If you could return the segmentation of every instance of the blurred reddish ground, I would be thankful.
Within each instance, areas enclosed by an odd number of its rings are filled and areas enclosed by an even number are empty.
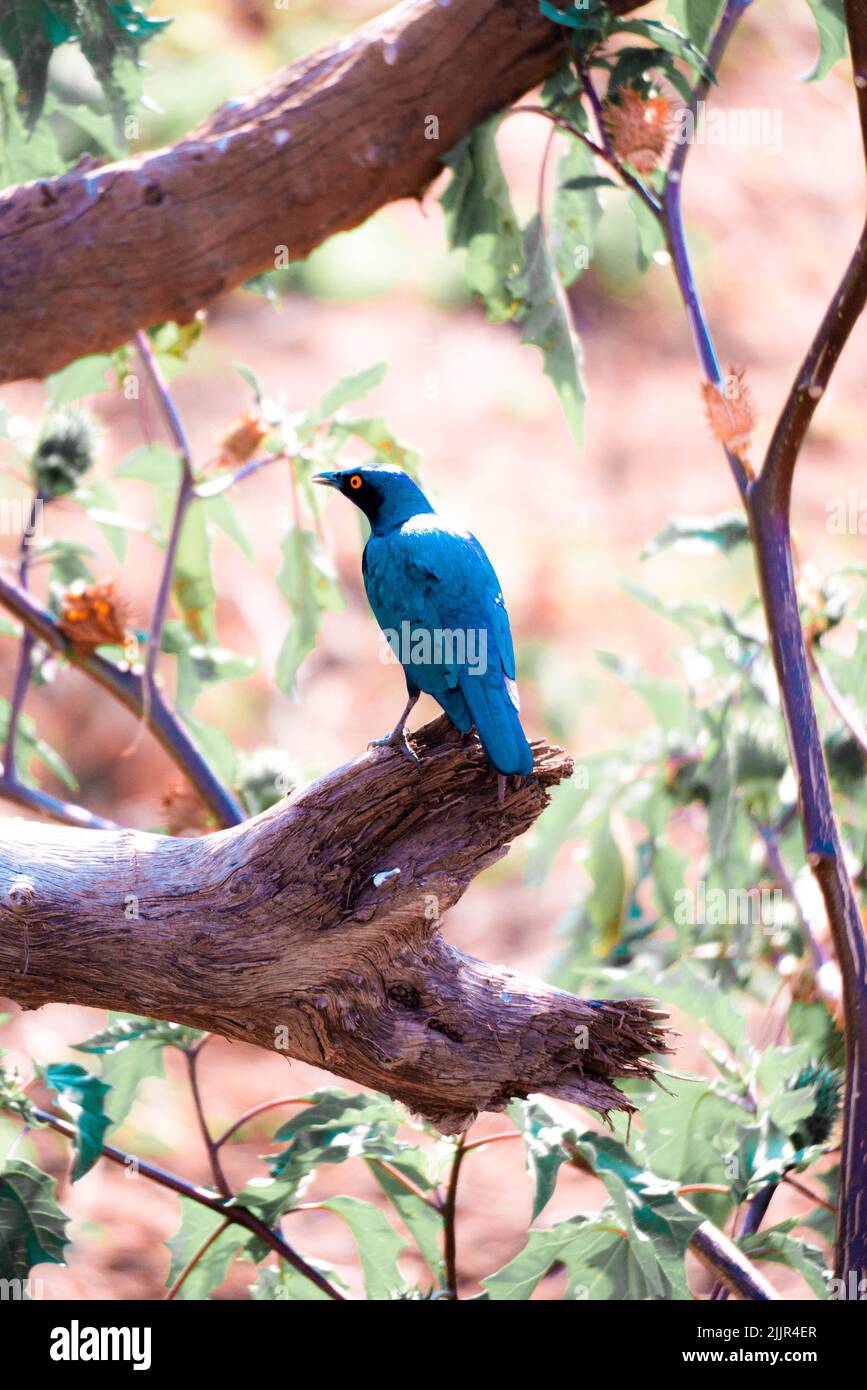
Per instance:
[[[640,563],[640,545],[675,513],[709,513],[735,505],[733,485],[704,425],[690,340],[664,265],[631,290],[613,294],[593,276],[580,280],[573,297],[591,388],[585,453],[577,456],[535,350],[523,348],[509,327],[488,325],[477,308],[438,306],[426,292],[429,267],[444,255],[441,216],[432,193],[421,207],[403,204],[380,215],[396,263],[382,265],[385,293],[356,301],[293,297],[276,313],[257,297],[236,295],[214,308],[204,341],[176,385],[176,397],[198,458],[210,457],[217,434],[249,395],[231,365],[236,358],[253,365],[269,393],[283,392],[299,407],[314,400],[338,378],[384,358],[389,377],[371,400],[403,441],[421,450],[425,480],[485,544],[503,580],[519,649],[545,641],[538,679],[523,690],[529,735],[549,730],[552,715],[578,757],[645,722],[644,710],[593,661],[597,647],[638,654],[653,670],[664,671],[673,634],[620,589],[623,578],[652,584],[663,592],[749,593],[750,563],[671,556]],[[723,361],[746,366],[761,415],[754,457],[758,461],[794,372],[855,244],[863,217],[864,173],[852,93],[842,64],[820,85],[795,81],[812,63],[815,39],[807,7],[776,2],[750,13],[723,69],[722,102],[781,112],[782,150],[774,156],[752,146],[697,148],[690,158],[684,199],[699,280]],[[285,630],[286,610],[273,581],[289,502],[285,470],[280,466],[245,483],[236,504],[259,557],[255,569],[218,537],[221,639],[231,648],[261,655],[263,673],[244,686],[224,685],[202,700],[201,711],[245,749],[275,743],[287,748],[306,778],[352,757],[393,722],[403,696],[400,674],[377,659],[381,642],[362,598],[357,520],[336,501],[326,516],[327,535],[350,599],[346,611],[328,616],[294,704],[267,679]],[[35,1147],[61,1182],[60,1200],[74,1219],[69,1266],[39,1268],[47,1298],[160,1298],[169,1260],[162,1242],[178,1223],[176,1199],[103,1164],[72,1190],[65,1142],[41,1135]],[[171,768],[147,737],[131,752],[134,721],[69,670],[27,703],[43,735],[66,754],[80,780],[82,803],[133,826],[154,827]],[[856,330],[821,406],[800,466],[794,508],[802,557],[828,567],[863,558],[863,539],[827,534],[826,504],[861,484],[866,323]],[[554,927],[582,879],[568,852],[543,888],[521,883],[522,846],[473,886],[445,924],[449,938],[470,952],[543,974],[554,952]],[[468,1159],[462,1181],[458,1252],[467,1290],[517,1252],[525,1237],[531,1194],[518,1143],[503,1142]],[[205,1098],[215,1128],[259,1100],[329,1082],[324,1073],[216,1039],[204,1054]],[[173,1065],[169,1084],[150,1082],[118,1141],[200,1182],[208,1177],[180,1071]],[[14,1019],[2,1036],[26,1069],[29,1055],[53,1061],[102,1022],[92,1011],[56,1006]],[[357,1264],[348,1231],[328,1212],[292,1216],[286,1233],[303,1251],[334,1263],[358,1293]],[[531,212],[545,130],[524,116],[506,123],[501,144],[521,212]],[[108,470],[144,437],[136,406],[104,396],[92,403],[105,422]],[[156,575],[154,549],[135,538],[119,579],[143,625]],[[601,1203],[593,1180],[565,1169],[546,1223]],[[269,1115],[248,1130],[228,1158],[238,1180],[251,1176],[281,1116]],[[376,1196],[363,1164],[325,1168],[307,1200],[339,1190]],[[36,415],[42,408],[43,388],[28,383],[2,392],[10,410]],[[243,1298],[253,1267],[238,1265],[220,1295]],[[15,648],[7,638],[0,645],[4,691],[9,689]],[[694,1036],[677,1059],[678,1067],[700,1066]],[[487,1115],[472,1134],[501,1132],[509,1122]],[[802,1289],[794,1276],[773,1272],[784,1292]],[[63,525],[83,534],[79,518],[67,507]],[[536,1296],[561,1296],[556,1276]],[[0,1153],[15,1129],[0,1120]],[[780,1198],[777,1219],[801,1208]],[[106,574],[116,573],[108,552],[100,551]],[[407,1258],[407,1277],[424,1276]]]

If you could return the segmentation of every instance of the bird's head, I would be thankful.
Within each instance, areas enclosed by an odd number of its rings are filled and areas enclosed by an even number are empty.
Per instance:
[[[320,473],[313,477],[314,482],[334,488],[348,498],[364,512],[374,533],[382,534],[421,513],[431,513],[433,509],[421,490],[408,474],[395,465],[367,465]]]

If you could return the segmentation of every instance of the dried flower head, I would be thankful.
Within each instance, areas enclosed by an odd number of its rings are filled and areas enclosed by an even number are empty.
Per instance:
[[[640,174],[651,174],[664,157],[672,135],[672,109],[670,99],[663,95],[645,97],[628,84],[618,90],[617,101],[605,102],[605,122],[615,153],[619,159],[629,162]]]
[[[118,593],[113,582],[106,580],[90,585],[78,580],[68,588],[63,597],[59,627],[79,653],[89,654],[102,644],[129,647],[131,636],[128,629],[128,604]]]
[[[219,439],[220,451],[219,460],[220,466],[229,466],[246,462],[256,451],[269,432],[269,427],[261,417],[246,410],[232,420]]]
[[[756,415],[749,386],[745,381],[745,370],[732,367],[720,387],[706,381],[701,386],[707,420],[714,437],[745,464],[748,460],[751,434],[756,424]]]
[[[178,779],[170,784],[161,800],[161,810],[163,821],[169,834],[176,837],[191,837],[201,835],[214,828],[208,811],[196,790],[188,782]]]

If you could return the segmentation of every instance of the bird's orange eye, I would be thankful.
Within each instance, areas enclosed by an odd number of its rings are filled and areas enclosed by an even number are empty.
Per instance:
[[[362,480],[360,475],[353,475],[350,479],[350,486],[354,489],[360,488],[362,484]]]

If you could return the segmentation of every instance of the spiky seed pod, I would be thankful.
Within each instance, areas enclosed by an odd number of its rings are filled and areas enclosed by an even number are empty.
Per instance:
[[[842,1086],[842,1078],[837,1070],[819,1061],[811,1060],[789,1084],[788,1090],[814,1090],[815,1107],[811,1115],[798,1122],[798,1129],[790,1136],[797,1149],[826,1142],[831,1136],[839,1114]]]
[[[98,437],[96,422],[88,412],[67,406],[48,415],[31,461],[32,476],[40,494],[46,501],[72,492],[94,463]]]
[[[745,380],[745,369],[731,367],[724,386],[720,388],[708,381],[701,382],[701,388],[707,421],[714,438],[743,462],[747,464],[752,432],[756,423],[756,414],[749,385]]]
[[[287,754],[282,749],[265,747],[240,756],[237,783],[237,790],[250,814],[256,815],[274,805],[298,783],[299,779],[296,769]]]
[[[604,119],[615,152],[619,159],[628,162],[641,174],[648,175],[658,166],[664,157],[672,136],[672,115],[671,102],[664,95],[644,96],[632,87],[627,85],[618,90],[617,99],[605,102]]]
[[[671,753],[666,759],[665,768],[665,786],[670,795],[681,805],[688,805],[695,802],[708,805],[711,799],[711,790],[701,756],[696,754]]]
[[[765,719],[757,718],[744,723],[736,729],[733,742],[732,759],[733,780],[737,786],[746,787],[757,784],[776,784],[788,768],[788,755],[784,735],[779,727]]]
[[[268,424],[257,415],[249,411],[245,411],[232,420],[219,439],[220,450],[219,463],[224,466],[243,463],[252,457],[270,431]]]
[[[841,725],[830,733],[825,740],[824,746],[830,774],[835,785],[842,791],[851,794],[857,791],[867,774],[867,763],[860,743],[846,727]]]
[[[59,625],[61,630],[78,651],[88,655],[101,645],[115,645],[127,647],[132,639],[128,629],[129,606],[112,581],[105,580],[91,585],[79,580],[70,585],[63,597]]]

